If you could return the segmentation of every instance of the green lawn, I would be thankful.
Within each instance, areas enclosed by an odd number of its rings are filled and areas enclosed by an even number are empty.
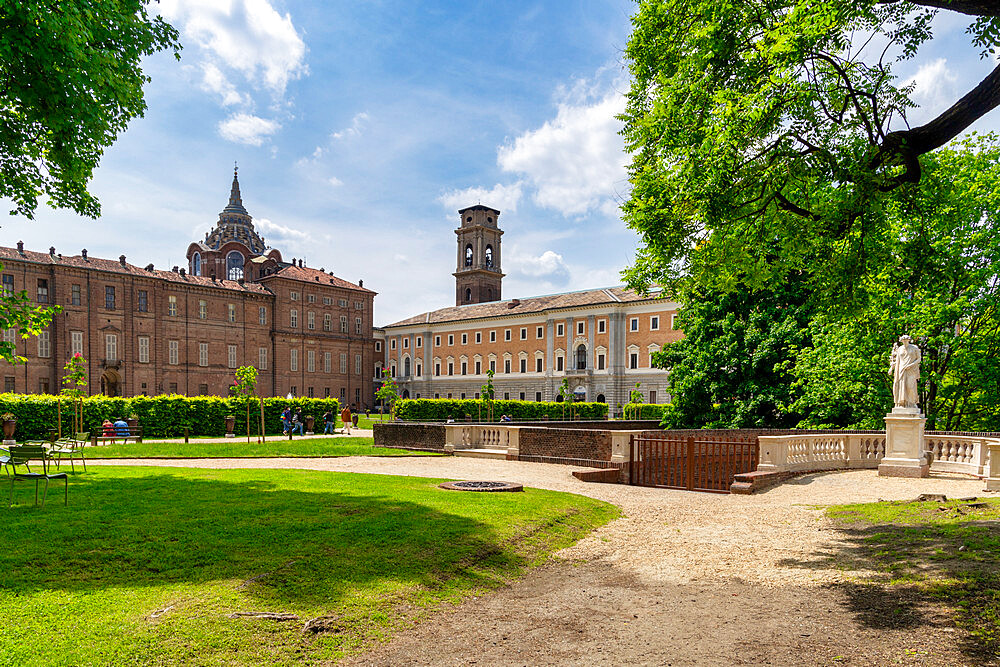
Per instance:
[[[189,443],[152,442],[105,445],[85,448],[86,458],[197,457],[330,457],[355,456],[399,456],[438,455],[433,453],[384,448],[373,448],[373,438],[356,438],[294,439],[290,441],[285,437],[269,437],[265,443],[257,443],[255,439],[249,443],[244,439],[237,438],[221,443],[193,441]]]
[[[879,581],[873,583],[874,588],[891,597],[904,590],[935,600],[943,601],[957,610],[958,624],[968,630],[978,643],[976,659],[994,659],[1000,656],[1000,498],[983,498],[975,501],[923,502],[886,502],[835,506],[828,509],[828,514],[838,522],[847,539],[846,546],[832,556],[834,561],[847,568],[875,569],[882,573]]]
[[[497,587],[619,514],[616,507],[577,495],[528,489],[523,493],[468,493],[439,490],[432,479],[288,470],[212,470],[104,467],[71,477],[69,507],[61,505],[58,492],[44,508],[31,507],[32,487],[21,483],[0,527],[0,665],[156,664],[287,664],[333,660],[393,633],[440,604]],[[299,616],[287,622],[229,617],[232,612],[280,612]],[[326,618],[322,633],[303,633],[306,619]]]

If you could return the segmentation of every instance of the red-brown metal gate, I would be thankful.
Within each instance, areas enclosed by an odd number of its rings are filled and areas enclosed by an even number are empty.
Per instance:
[[[631,462],[629,472],[629,484],[636,485],[719,493],[728,493],[735,474],[756,470],[759,458],[759,449],[755,439],[751,442],[721,441],[697,439],[693,436],[683,437],[644,437],[630,436]]]

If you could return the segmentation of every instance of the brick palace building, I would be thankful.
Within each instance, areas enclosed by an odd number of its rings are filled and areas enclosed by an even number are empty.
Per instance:
[[[384,363],[395,378],[405,398],[478,398],[488,369],[495,370],[494,385],[497,399],[554,401],[564,378],[578,400],[625,404],[638,382],[646,403],[667,403],[666,371],[651,367],[650,355],[683,335],[673,327],[677,304],[652,295],[646,297],[621,286],[501,301],[501,231],[498,226],[499,210],[479,205],[459,211],[458,258],[456,273],[456,305],[428,312],[385,326]]]
[[[267,247],[243,205],[235,171],[230,197],[213,231],[187,248],[188,267],[163,270],[129,264],[124,254],[115,260],[92,257],[86,252],[66,257],[50,247],[48,253],[25,250],[20,241],[16,248],[0,247],[2,287],[8,293],[24,290],[39,304],[58,304],[64,309],[40,336],[21,340],[12,329],[4,332],[5,340],[14,342],[27,363],[13,365],[3,362],[4,392],[55,393],[60,389],[63,364],[76,352],[88,359],[90,393],[130,396],[175,393],[190,395],[226,395],[236,367],[249,364],[260,370],[257,393],[264,396],[334,396],[359,407],[372,404],[375,361],[372,315],[375,292],[305,264],[302,260],[283,261],[280,251]]]

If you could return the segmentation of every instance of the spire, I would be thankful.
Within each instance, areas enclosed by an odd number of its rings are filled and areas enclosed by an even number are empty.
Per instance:
[[[228,205],[224,209],[223,213],[235,213],[243,215],[249,215],[242,202],[238,179],[238,167],[234,161],[234,176]]]

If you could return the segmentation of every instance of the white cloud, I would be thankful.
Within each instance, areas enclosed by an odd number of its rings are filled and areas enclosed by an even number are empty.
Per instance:
[[[623,148],[623,140],[619,134],[623,124],[615,117],[625,109],[625,97],[612,86],[595,100],[594,86],[585,82],[579,82],[567,91],[562,91],[565,99],[558,107],[557,115],[537,129],[526,132],[498,150],[498,164],[505,171],[523,175],[535,190],[534,199],[540,206],[560,211],[565,215],[581,215],[593,209],[608,211],[609,203],[614,204],[618,191],[626,185],[626,164],[628,160]]]
[[[458,210],[478,203],[498,209],[502,212],[513,212],[517,210],[517,205],[522,196],[522,182],[517,182],[510,185],[496,184],[493,188],[488,190],[482,187],[472,187],[465,189],[448,191],[437,198],[449,211]]]
[[[556,285],[564,285],[568,283],[570,278],[570,273],[569,269],[564,261],[563,256],[551,250],[547,250],[538,256],[518,254],[517,250],[513,248],[513,252],[508,251],[505,259],[508,271],[513,274],[532,279],[544,281]]]
[[[256,146],[260,146],[266,137],[276,132],[281,126],[275,121],[244,113],[238,113],[219,123],[218,129],[221,136],[228,141]]]
[[[249,104],[249,97],[238,92],[236,88],[228,79],[222,71],[214,64],[206,61],[202,66],[203,74],[202,89],[219,95],[222,106],[230,106],[240,104]]]
[[[283,95],[288,82],[308,73],[304,60],[306,48],[288,13],[281,15],[267,0],[231,0],[206,3],[198,0],[162,0],[158,9],[164,18],[180,29],[184,45],[195,44],[211,64],[225,66],[242,74],[248,83],[255,87],[265,86],[279,97]]]
[[[333,176],[328,179],[328,183],[333,186],[336,187],[343,185],[343,181],[338,178],[334,176]]]
[[[340,131],[331,134],[331,140],[338,140],[360,136],[370,116],[365,112],[359,112],[352,119],[350,126]]]
[[[908,114],[911,123],[919,123],[928,120],[943,111],[958,98],[958,91],[956,87],[959,78],[947,65],[946,58],[939,58],[920,67],[915,75],[903,83],[914,87],[910,97],[919,105],[919,110],[912,111]]]

